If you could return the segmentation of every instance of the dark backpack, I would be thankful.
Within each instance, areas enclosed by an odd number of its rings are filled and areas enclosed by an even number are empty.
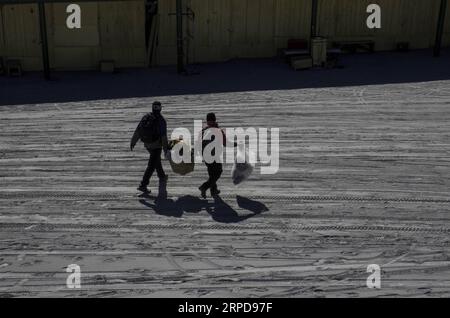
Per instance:
[[[150,113],[150,114],[145,115],[141,122],[139,132],[140,139],[145,143],[151,143],[161,139],[160,123],[157,117]]]

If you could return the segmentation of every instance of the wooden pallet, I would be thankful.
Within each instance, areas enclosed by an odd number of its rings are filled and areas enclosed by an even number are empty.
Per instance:
[[[375,42],[371,40],[359,40],[357,41],[339,41],[333,42],[333,47],[335,48],[339,48],[343,51],[347,51],[353,53],[358,52],[356,51],[374,52],[375,44]]]

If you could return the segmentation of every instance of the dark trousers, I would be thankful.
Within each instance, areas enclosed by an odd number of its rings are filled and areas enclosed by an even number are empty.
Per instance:
[[[217,191],[217,182],[223,172],[222,163],[209,163],[211,164],[206,163],[207,168],[209,177],[207,181],[206,182],[202,184],[201,188],[206,191],[206,190],[210,188],[212,192],[213,191]]]
[[[166,178],[165,177],[165,173],[163,169],[161,161],[161,157],[162,149],[155,149],[151,150],[147,149],[150,155],[147,168],[144,174],[141,184],[143,186],[148,186],[150,179],[156,169],[158,177],[160,179]]]

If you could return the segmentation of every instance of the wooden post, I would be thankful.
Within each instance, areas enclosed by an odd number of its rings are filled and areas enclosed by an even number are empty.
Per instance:
[[[179,74],[184,73],[185,69],[184,68],[184,59],[183,38],[183,20],[182,15],[183,17],[182,6],[182,0],[176,0],[176,15],[177,37],[177,70]]]
[[[39,1],[38,4],[39,15],[40,33],[41,40],[42,58],[44,74],[45,79],[48,80],[50,79],[50,67],[48,49],[47,30],[46,23],[45,8],[45,4],[43,1]]]
[[[447,5],[447,0],[441,0],[439,15],[437,27],[435,43],[434,48],[434,55],[435,57],[439,57],[440,55],[442,40],[444,26],[445,22],[445,18]]]
[[[317,24],[318,6],[318,0],[312,0],[312,5],[311,20],[311,24],[310,37],[312,38],[317,36]]]

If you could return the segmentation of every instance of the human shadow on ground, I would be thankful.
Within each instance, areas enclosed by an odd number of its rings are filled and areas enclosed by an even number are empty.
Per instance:
[[[249,211],[253,212],[251,214],[239,215],[237,211],[235,210],[228,204],[219,196],[213,196],[213,202],[208,204],[206,207],[207,214],[208,212],[214,220],[221,223],[237,223],[245,220],[257,215],[263,211]],[[263,203],[251,200],[246,198],[240,197],[246,200],[265,206]],[[266,206],[266,210],[268,210]]]
[[[237,203],[240,208],[252,212],[242,216],[219,196],[213,197],[213,202],[190,195],[182,196],[175,200],[167,197],[167,192],[165,184],[160,183],[158,196],[156,197],[149,195],[140,195],[139,202],[145,206],[153,210],[156,214],[171,217],[182,217],[184,213],[198,213],[204,210],[211,215],[212,219],[221,223],[237,223],[245,220],[264,212],[269,211],[266,205],[258,201],[252,200],[241,196],[237,196]]]
[[[248,210],[256,214],[257,214],[268,211],[269,210],[267,206],[261,202],[249,199],[245,197],[239,196],[237,196],[237,201],[238,205],[240,208]]]

